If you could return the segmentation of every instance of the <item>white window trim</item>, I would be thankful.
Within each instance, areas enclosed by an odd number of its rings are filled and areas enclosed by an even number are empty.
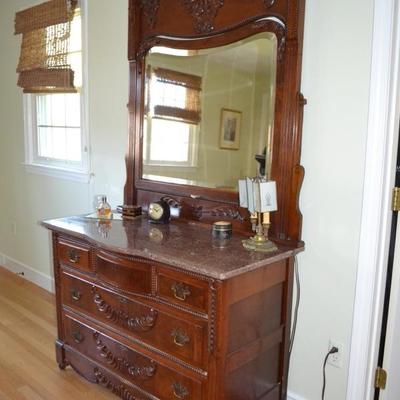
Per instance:
[[[145,154],[143,162],[145,166],[152,167],[164,167],[173,169],[175,168],[191,170],[195,171],[198,167],[199,136],[200,129],[199,125],[191,127],[189,135],[190,135],[189,150],[189,161],[178,162],[158,160],[150,160],[150,143],[152,139],[152,124],[153,116],[147,116],[147,131],[148,143],[145,149]]]
[[[93,175],[91,172],[89,124],[88,123],[88,112],[89,108],[88,89],[89,85],[88,78],[88,46],[87,41],[88,35],[87,0],[80,0],[79,2],[82,25],[82,78],[83,85],[80,92],[81,123],[81,131],[82,161],[78,168],[71,162],[71,167],[63,165],[58,166],[56,161],[53,165],[46,163],[41,163],[35,152],[36,145],[35,141],[36,129],[36,107],[34,95],[28,94],[23,94],[24,130],[25,160],[23,163],[27,172],[32,173],[80,182],[88,183]]]

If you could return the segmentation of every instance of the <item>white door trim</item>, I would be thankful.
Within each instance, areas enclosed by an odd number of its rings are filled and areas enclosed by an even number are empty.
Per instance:
[[[371,400],[373,396],[373,382],[379,347],[380,330],[390,234],[391,210],[390,212],[391,190],[394,181],[395,159],[398,133],[400,89],[399,84],[399,55],[400,33],[397,26],[400,22],[398,0],[375,0],[374,13],[373,40],[369,114],[361,227],[356,289],[347,392],[346,400]]]

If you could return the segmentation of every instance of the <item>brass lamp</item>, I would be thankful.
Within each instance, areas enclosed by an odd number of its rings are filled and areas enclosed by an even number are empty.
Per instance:
[[[267,180],[263,177],[256,177],[254,178],[247,178],[244,180],[239,180],[239,188],[240,206],[248,209],[251,215],[250,219],[252,223],[252,228],[256,235],[250,238],[242,241],[244,247],[249,250],[268,252],[276,251],[277,247],[268,237],[268,233],[270,226],[270,212],[277,210],[276,182]]]

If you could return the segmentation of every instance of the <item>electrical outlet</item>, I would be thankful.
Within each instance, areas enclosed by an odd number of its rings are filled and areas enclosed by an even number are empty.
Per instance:
[[[328,350],[330,350],[334,347],[338,348],[338,352],[329,355],[327,363],[337,368],[342,368],[342,361],[343,345],[331,339],[329,341],[329,346]]]

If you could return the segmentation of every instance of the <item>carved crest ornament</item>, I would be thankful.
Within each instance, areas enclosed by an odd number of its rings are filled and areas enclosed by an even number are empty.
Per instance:
[[[197,33],[207,33],[211,32],[214,28],[214,20],[219,10],[224,4],[224,0],[183,0],[183,4],[190,15],[194,18],[195,22],[195,29]]]
[[[208,33],[214,30],[214,20],[217,15],[219,10],[224,4],[224,0],[183,0],[183,4],[188,12],[195,20],[195,29],[197,33]],[[161,0],[140,0],[140,7],[142,8],[148,24],[152,28],[154,28],[156,24],[157,16]],[[270,8],[275,4],[276,0],[262,0],[266,8]]]

